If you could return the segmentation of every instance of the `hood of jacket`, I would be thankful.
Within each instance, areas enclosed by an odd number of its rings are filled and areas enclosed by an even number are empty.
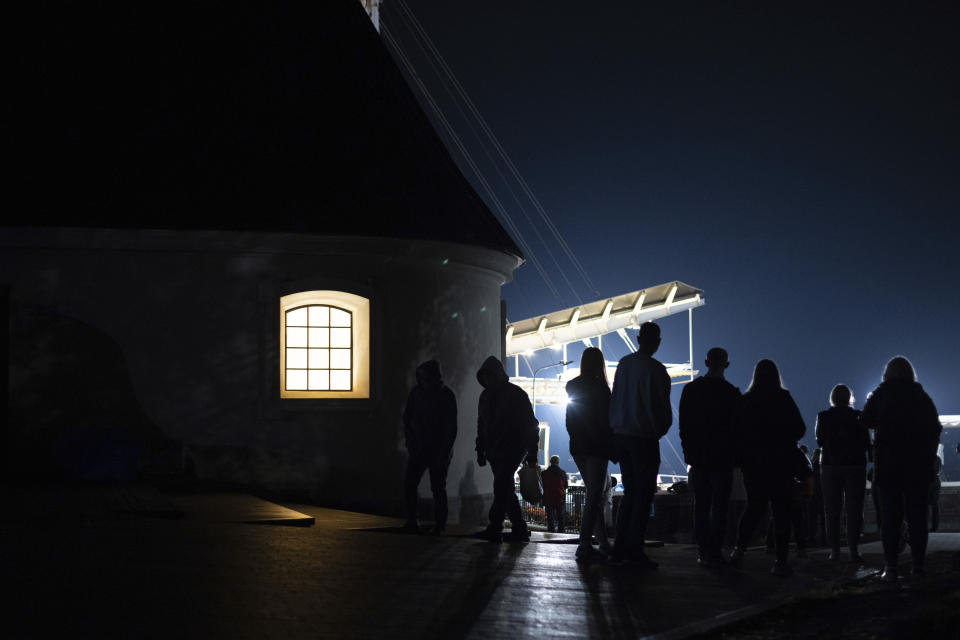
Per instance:
[[[442,383],[442,373],[439,361],[433,359],[424,362],[419,365],[416,370],[417,384],[438,386]]]
[[[503,365],[499,359],[494,356],[490,356],[484,362],[476,374],[478,382],[486,389],[498,386],[509,381],[509,377],[506,372]]]

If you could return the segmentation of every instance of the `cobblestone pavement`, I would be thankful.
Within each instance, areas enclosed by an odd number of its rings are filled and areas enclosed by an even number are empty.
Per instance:
[[[21,523],[7,517],[0,525],[5,584],[12,586],[4,636],[18,638],[78,635],[83,637],[376,638],[501,638],[685,636],[782,602],[800,592],[854,574],[815,558],[793,562],[798,574],[786,580],[769,575],[770,557],[759,551],[748,554],[744,573],[706,571],[695,566],[695,550],[687,545],[667,545],[649,550],[662,567],[650,574],[604,564],[579,567],[574,559],[575,546],[537,536],[539,543],[496,545],[454,535],[438,538],[388,532],[399,520],[300,505],[286,505],[316,519],[313,527],[284,527],[218,522],[200,518],[169,519],[139,516],[74,517]]]

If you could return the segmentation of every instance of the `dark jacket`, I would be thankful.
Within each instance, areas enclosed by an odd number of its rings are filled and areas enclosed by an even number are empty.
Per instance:
[[[927,486],[933,481],[937,446],[942,429],[936,407],[918,382],[897,380],[881,383],[868,398],[861,418],[864,424],[875,431],[875,479],[878,486],[891,485],[902,486],[912,484]]]
[[[449,459],[457,434],[457,408],[455,395],[443,382],[439,364],[435,359],[421,364],[416,370],[417,384],[411,391],[408,397],[403,416],[406,447],[410,456],[431,459]]]
[[[860,419],[861,412],[849,407],[833,407],[818,414],[815,429],[816,440],[821,449],[821,464],[828,466],[851,466],[858,465],[865,466],[870,453],[871,443],[868,431]]]
[[[801,414],[789,392],[783,389],[748,391],[741,400],[736,420],[737,461],[746,467],[773,474],[792,476],[797,442],[805,433],[805,427]]]
[[[567,474],[560,466],[550,465],[541,472],[541,481],[543,488],[543,495],[542,502],[544,506],[555,507],[559,507],[565,505],[565,497],[568,484]]]
[[[566,391],[569,401],[566,407],[566,428],[569,435],[571,456],[595,456],[608,458],[612,451],[612,431],[609,423],[610,389],[604,379],[580,375],[566,383]]]
[[[694,467],[718,470],[732,469],[734,462],[735,419],[741,396],[738,388],[721,378],[700,377],[684,386],[679,405],[679,433],[686,463]]]
[[[477,379],[484,388],[480,396],[478,410],[478,427],[476,443],[477,452],[494,459],[503,456],[512,457],[525,450],[528,456],[537,454],[539,444],[539,422],[534,414],[529,397],[521,388],[511,383],[499,359],[490,355],[477,373]]]

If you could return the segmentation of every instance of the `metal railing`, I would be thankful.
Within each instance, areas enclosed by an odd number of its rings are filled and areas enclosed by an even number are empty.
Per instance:
[[[569,533],[575,533],[579,531],[585,500],[585,486],[569,486],[566,490],[565,497],[564,530]],[[546,511],[543,505],[534,505],[524,500],[520,492],[519,483],[515,483],[515,492],[519,500],[525,521],[529,524],[547,526]]]

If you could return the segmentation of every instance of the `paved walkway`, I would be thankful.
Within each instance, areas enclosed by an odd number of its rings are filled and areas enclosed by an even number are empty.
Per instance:
[[[770,557],[759,550],[748,554],[744,573],[705,571],[695,566],[695,549],[684,545],[667,545],[649,550],[662,568],[650,574],[604,564],[581,567],[574,560],[575,545],[559,543],[570,537],[535,535],[536,542],[523,545],[495,545],[459,536],[436,538],[392,532],[399,520],[300,505],[287,507],[316,521],[313,527],[267,527],[188,517],[178,519],[136,516],[27,521],[0,518],[0,551],[6,583],[14,586],[4,637],[34,637],[67,633],[103,637],[357,638],[508,638],[601,637],[605,638],[682,637],[784,601],[796,594],[854,576],[855,570],[814,558],[793,562],[798,574],[788,581],[769,575]],[[875,567],[880,556],[864,548]]]

